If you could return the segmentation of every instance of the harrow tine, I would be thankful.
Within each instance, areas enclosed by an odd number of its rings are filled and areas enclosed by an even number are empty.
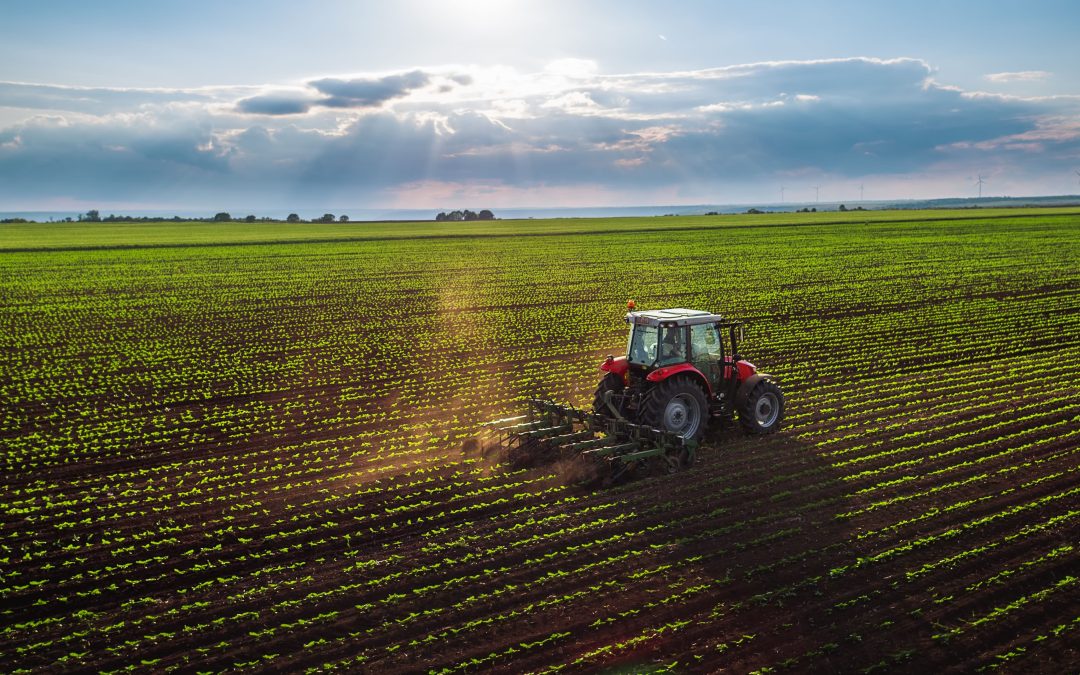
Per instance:
[[[607,447],[613,446],[617,444],[617,440],[612,437],[606,437],[604,438],[596,438],[575,443],[564,447],[565,450],[574,452],[590,450],[594,448]]]
[[[578,442],[585,440],[593,436],[593,432],[587,429],[586,430],[574,432],[549,438],[547,442],[555,446],[566,447],[571,447]]]
[[[499,419],[481,423],[481,426],[490,427],[496,427],[513,422],[518,422],[529,419],[529,415],[521,415],[517,416]]]
[[[527,431],[532,429],[539,428],[548,422],[545,421],[532,421],[499,428],[496,430],[505,433],[517,433],[520,431]]]
[[[566,432],[571,430],[571,426],[567,424],[563,424],[524,431],[514,434],[521,437],[539,439],[558,435],[562,432]]]
[[[639,447],[637,443],[624,443],[616,445],[608,445],[588,450],[582,451],[582,455],[590,458],[595,457],[614,456],[625,452],[629,452],[635,450]]]

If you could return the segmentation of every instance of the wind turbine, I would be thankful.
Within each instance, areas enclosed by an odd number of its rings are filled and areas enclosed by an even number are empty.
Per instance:
[[[1074,170],[1074,172],[1078,177],[1078,182],[1080,182],[1080,170]]]
[[[814,187],[815,191],[815,203],[819,203],[820,190],[820,186],[816,186]]]
[[[983,177],[979,173],[977,182],[978,190],[978,196],[981,200],[982,194],[982,187],[985,181]]]
[[[784,195],[786,188],[783,184],[780,188],[780,199],[781,203],[784,203]]]
[[[864,201],[864,184],[860,184],[859,188],[860,190],[860,202]]]

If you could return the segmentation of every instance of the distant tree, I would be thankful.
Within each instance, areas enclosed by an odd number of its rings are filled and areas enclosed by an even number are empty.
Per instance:
[[[812,207],[810,211],[816,213],[817,211],[816,207]]]
[[[227,212],[218,212],[213,218],[213,222],[229,222],[233,220],[231,215]]]
[[[844,212],[848,210],[846,206],[847,205],[841,204],[839,207],[839,211],[842,212]]]
[[[324,223],[330,223],[334,222],[335,218],[334,214],[326,213],[321,217],[314,220],[313,222]]]
[[[98,210],[94,209],[95,210],[90,210],[80,219],[89,222],[100,222],[101,220],[100,214]]]
[[[445,212],[441,212],[437,214],[435,218],[436,222],[442,222],[448,220],[448,216]]]
[[[756,208],[749,208],[746,213],[749,214],[761,214],[764,212]]]
[[[349,216],[344,214],[342,214],[338,219],[340,223],[345,223],[349,222]]]
[[[287,222],[292,223],[300,223],[300,218],[297,213],[292,213],[287,216]]]
[[[463,213],[463,219],[466,221],[474,221],[478,219],[478,217],[476,213],[470,210],[466,209]]]
[[[494,220],[495,218],[493,212],[487,209],[483,209],[478,214],[478,220]]]
[[[254,215],[247,215],[244,220],[249,223],[256,222],[256,216]]]
[[[464,220],[464,214],[460,211],[457,210],[450,212],[447,216],[446,220],[451,221],[460,221]]]

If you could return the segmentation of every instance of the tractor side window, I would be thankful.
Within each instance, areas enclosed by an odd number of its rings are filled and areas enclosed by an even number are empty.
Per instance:
[[[635,325],[632,330],[628,350],[628,360],[633,363],[650,366],[657,360],[658,328],[639,325]]]
[[[660,356],[657,365],[669,365],[686,362],[687,360],[686,349],[686,338],[685,327],[661,328]]]
[[[699,324],[691,327],[691,341],[692,357],[695,362],[708,356],[717,357],[722,357],[722,348],[720,338],[716,326],[711,324]]]

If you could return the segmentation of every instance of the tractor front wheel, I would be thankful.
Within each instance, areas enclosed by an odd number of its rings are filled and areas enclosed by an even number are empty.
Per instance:
[[[743,427],[747,432],[760,435],[772,433],[779,429],[784,415],[785,400],[782,392],[776,384],[764,379],[757,383],[742,402],[738,409],[739,419]]]
[[[702,389],[698,384],[685,377],[673,377],[655,386],[647,396],[641,415],[641,421],[650,426],[663,429],[688,439],[696,440],[703,436],[708,423],[708,402]]]

